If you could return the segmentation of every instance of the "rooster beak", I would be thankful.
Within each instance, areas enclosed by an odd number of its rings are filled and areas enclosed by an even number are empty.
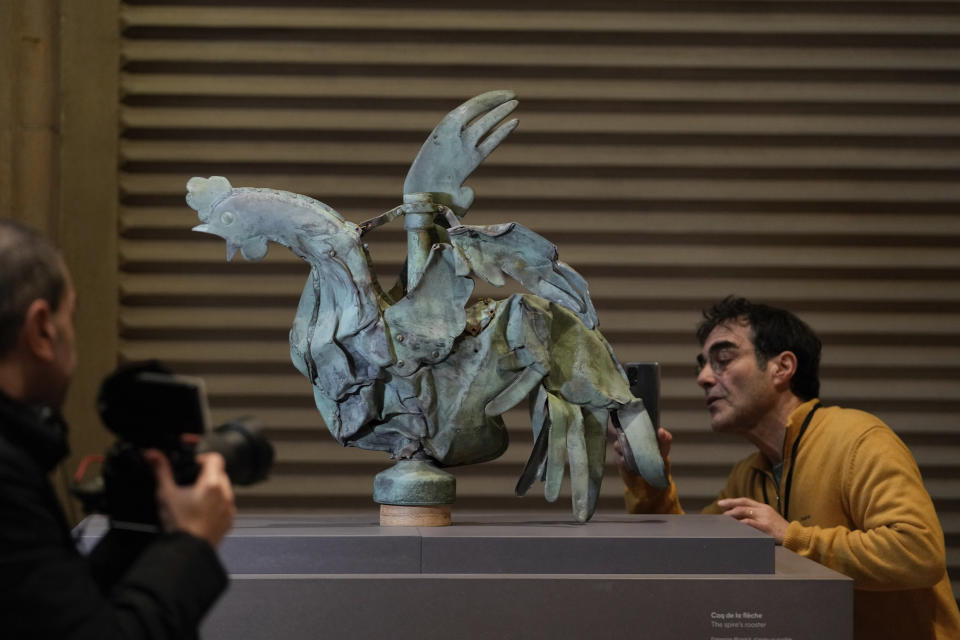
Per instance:
[[[226,246],[226,257],[227,261],[231,261],[235,254],[240,249],[240,245],[227,241]],[[192,228],[193,231],[208,233],[222,237],[224,237],[221,234],[210,230],[209,224],[201,224]]]

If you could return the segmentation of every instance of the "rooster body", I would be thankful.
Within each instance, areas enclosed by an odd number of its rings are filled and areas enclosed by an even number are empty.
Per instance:
[[[596,315],[583,277],[557,259],[556,247],[519,224],[464,226],[448,208],[450,228],[437,227],[416,280],[397,300],[383,291],[375,279],[361,234],[371,225],[354,225],[325,204],[305,196],[271,189],[235,188],[224,177],[190,179],[187,200],[203,222],[194,229],[224,237],[229,260],[238,249],[249,260],[262,260],[271,241],[286,246],[311,266],[289,335],[292,364],[310,381],[318,410],[333,437],[343,445],[386,451],[399,460],[428,460],[445,467],[483,462],[500,456],[509,444],[501,413],[529,399],[535,444],[516,491],[522,495],[536,478],[544,480],[547,500],[556,500],[569,461],[574,517],[583,522],[593,514],[602,478],[608,416],[612,413],[639,438],[632,444],[643,475],[655,486],[667,485],[655,434],[641,400],[632,396],[623,371],[597,327]],[[469,304],[476,277],[500,286],[507,275],[521,282],[531,293]],[[456,190],[450,205],[462,214],[474,196],[463,189]],[[420,164],[417,181],[429,174]]]

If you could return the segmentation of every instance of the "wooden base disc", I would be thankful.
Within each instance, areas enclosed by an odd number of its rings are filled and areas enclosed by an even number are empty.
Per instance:
[[[451,522],[451,510],[450,505],[412,506],[391,505],[384,504],[380,505],[380,526],[408,526],[412,527],[421,526],[449,526]]]

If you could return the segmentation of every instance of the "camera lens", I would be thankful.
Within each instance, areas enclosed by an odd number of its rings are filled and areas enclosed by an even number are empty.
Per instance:
[[[222,454],[226,464],[226,471],[232,483],[238,485],[251,485],[266,478],[273,464],[274,450],[270,442],[260,433],[261,423],[250,416],[232,420],[215,429],[198,443],[196,453],[215,452]]]

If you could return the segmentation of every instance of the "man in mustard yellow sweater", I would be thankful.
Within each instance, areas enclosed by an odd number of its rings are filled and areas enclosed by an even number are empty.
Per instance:
[[[944,536],[933,505],[911,453],[891,429],[876,417],[858,410],[824,406],[818,401],[820,341],[810,328],[790,312],[730,296],[707,311],[697,333],[701,346],[697,383],[704,391],[713,431],[741,434],[759,449],[734,467],[723,490],[703,513],[727,514],[774,537],[778,544],[854,579],[854,628],[856,639],[899,638],[960,639],[960,616],[946,571]],[[659,491],[626,470],[615,444],[629,513],[683,513],[674,483]],[[657,435],[669,469],[670,434],[662,428]]]

